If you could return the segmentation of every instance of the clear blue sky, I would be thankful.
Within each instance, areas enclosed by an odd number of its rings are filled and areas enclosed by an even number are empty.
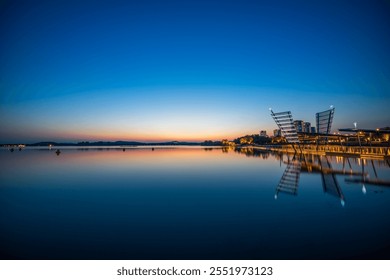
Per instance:
[[[67,141],[98,140],[140,140],[144,141],[230,139],[243,135],[276,128],[268,111],[269,106],[275,111],[291,110],[295,119],[302,119],[314,123],[314,114],[335,105],[336,110],[333,128],[350,127],[355,120],[362,129],[390,126],[390,1],[201,1],[169,1],[0,1],[0,142],[31,142],[44,140]]]

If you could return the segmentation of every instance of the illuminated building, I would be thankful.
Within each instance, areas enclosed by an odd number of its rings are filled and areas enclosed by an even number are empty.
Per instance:
[[[304,122],[303,131],[303,132],[307,133],[311,133],[311,123],[309,122]]]

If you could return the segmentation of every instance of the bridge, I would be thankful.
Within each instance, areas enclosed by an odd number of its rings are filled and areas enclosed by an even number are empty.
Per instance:
[[[353,136],[336,134],[330,134],[335,109],[332,105],[329,110],[322,111],[316,114],[317,133],[310,133],[298,132],[295,126],[291,111],[279,112],[275,112],[270,108],[271,115],[280,130],[282,135],[286,139],[287,145],[266,145],[258,148],[262,149],[287,153],[293,153],[323,155],[339,155],[352,157],[371,158],[380,159],[390,157],[390,138],[387,146],[377,145],[371,142],[372,137],[369,137],[370,141],[367,145],[363,146],[360,137],[363,133],[390,134],[390,131],[371,130],[353,129],[339,129],[339,131],[353,133]],[[353,141],[349,141],[356,138],[358,145]]]
[[[353,157],[365,158],[370,159],[386,159],[388,162],[390,155],[390,151],[389,147],[378,147],[352,146],[330,145],[315,145],[301,144],[296,146],[290,145],[270,145],[256,146],[257,149],[264,150],[287,153],[288,154],[293,154],[298,153],[303,154],[326,155]]]

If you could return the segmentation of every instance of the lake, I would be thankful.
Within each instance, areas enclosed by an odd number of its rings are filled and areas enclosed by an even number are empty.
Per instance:
[[[120,147],[60,148],[61,152],[58,156],[55,149],[29,148],[13,152],[3,147],[0,152],[0,258],[5,259],[388,259],[390,255],[390,189],[388,185],[372,185],[349,181],[367,178],[374,180],[390,181],[389,161],[338,157],[286,155],[259,151],[248,147],[239,150],[217,147],[176,147]]]

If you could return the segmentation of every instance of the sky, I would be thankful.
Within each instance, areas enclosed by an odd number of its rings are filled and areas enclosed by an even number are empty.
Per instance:
[[[39,141],[63,141],[70,142],[104,140],[110,141],[127,140],[154,142],[171,140],[192,141],[231,139],[265,130],[270,134],[276,127],[269,113],[269,107],[275,112],[290,110],[294,119],[315,123],[315,113],[335,107],[333,129],[352,127],[355,121],[361,129],[390,126],[390,1],[248,1],[244,0],[230,1],[199,0],[195,1],[19,1],[0,1],[0,143],[33,143]]]

